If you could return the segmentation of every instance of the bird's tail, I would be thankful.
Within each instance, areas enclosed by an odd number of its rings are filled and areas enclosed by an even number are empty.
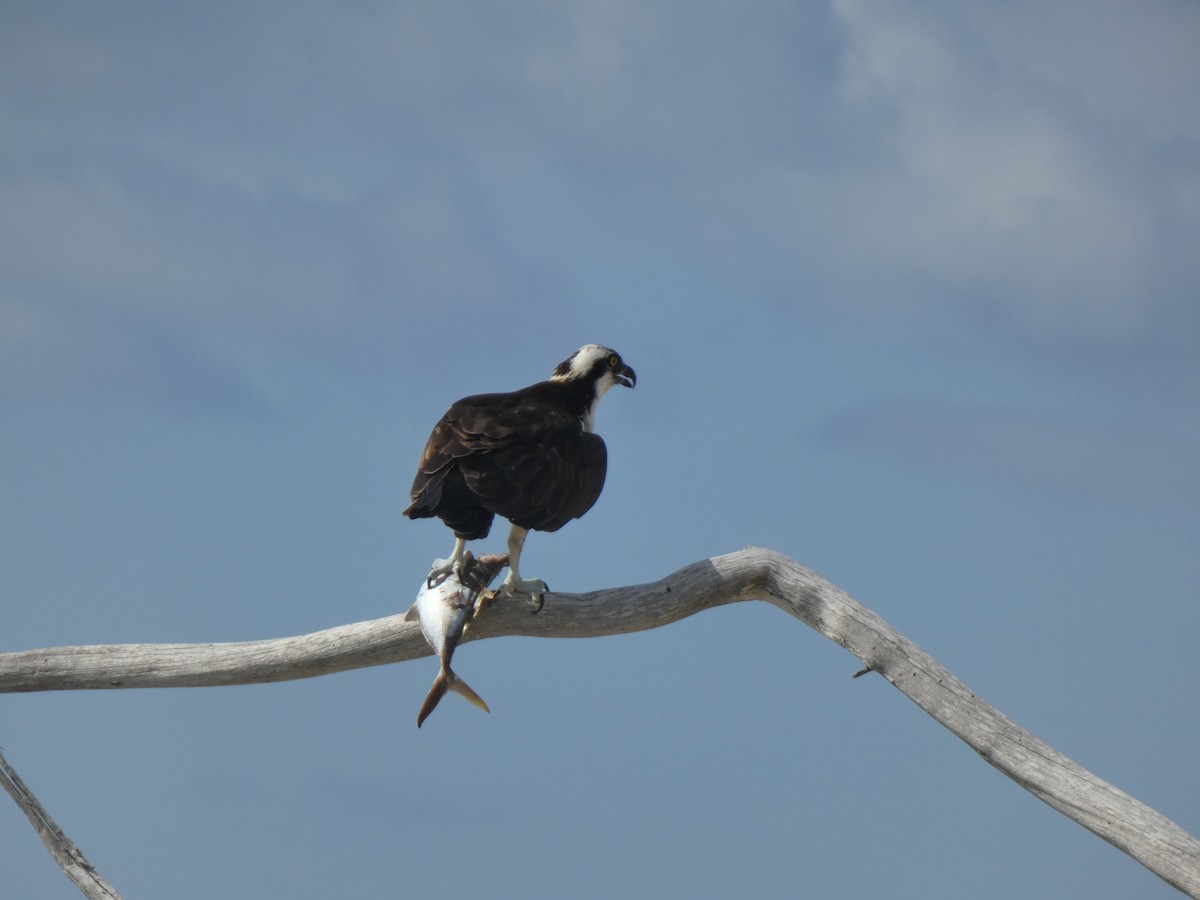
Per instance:
[[[491,712],[484,700],[448,668],[443,667],[439,672],[418,714],[417,724],[420,728],[422,723],[435,709],[448,690],[455,692],[473,704],[486,712]]]

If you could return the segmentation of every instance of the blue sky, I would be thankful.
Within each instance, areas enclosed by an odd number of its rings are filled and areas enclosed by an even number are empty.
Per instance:
[[[1174,2],[463,3],[6,3],[0,38],[0,576],[4,650],[82,643],[228,641],[288,635],[403,611],[449,536],[438,524],[401,518],[420,447],[437,416],[459,395],[530,384],[584,342],[611,344],[638,370],[638,389],[606,397],[597,422],[611,456],[606,493],[584,520],[528,541],[522,572],[570,591],[653,580],[697,559],[758,544],[786,553],[851,591],[1027,729],[1195,833],[1200,830],[1194,635],[1200,630],[1200,138],[1200,7]],[[858,661],[765,604],[740,604],[649,633],[593,641],[497,640],[470,644],[455,665],[494,710],[489,717],[452,697],[419,733],[414,718],[435,671],[432,660],[267,687],[7,696],[0,705],[0,741],[13,765],[100,869],[129,897],[521,896],[794,897],[1177,897],[1146,870],[1009,783],[879,678],[850,679]],[[17,897],[74,897],[18,811],[0,803],[0,894]]]

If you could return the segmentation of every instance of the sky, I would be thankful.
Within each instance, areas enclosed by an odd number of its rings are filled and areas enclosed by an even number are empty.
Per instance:
[[[1023,727],[1194,833],[1200,832],[1195,646],[1200,572],[1200,6],[1175,0],[715,2],[282,2],[185,4],[7,1],[0,46],[0,651],[94,643],[235,641],[292,635],[404,611],[451,536],[439,523],[401,517],[424,438],[453,399],[537,382],[584,342],[614,346],[638,372],[637,389],[607,394],[596,425],[610,448],[606,491],[584,519],[527,541],[521,572],[567,592],[653,581],[693,561],[755,545],[779,550],[851,592]],[[1150,872],[1001,776],[881,678],[851,679],[860,662],[773,607],[744,602],[645,633],[595,640],[495,639],[464,646],[454,666],[491,705],[490,715],[450,697],[419,732],[414,718],[437,667],[431,658],[293,683],[252,687],[33,694],[0,698],[0,745],[13,766],[98,869],[128,897],[687,897],[1107,898],[1179,896]],[[0,802],[0,897],[76,897],[15,806]],[[502,527],[476,550],[501,549]]]

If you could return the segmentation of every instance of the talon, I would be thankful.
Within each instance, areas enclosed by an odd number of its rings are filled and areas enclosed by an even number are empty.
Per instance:
[[[452,574],[458,574],[461,578],[461,573],[470,566],[471,555],[465,548],[466,541],[462,539],[456,539],[456,544],[449,558],[434,560],[426,580],[426,587],[431,589],[441,584]]]
[[[451,571],[444,571],[437,568],[431,571],[427,577],[426,582],[427,587],[431,589],[436,587],[446,581],[454,573]]]
[[[527,596],[537,605],[539,611],[544,603],[543,596],[549,589],[545,582],[538,579],[525,579],[513,578],[510,571],[510,577],[500,585],[496,592],[496,596],[508,597]]]

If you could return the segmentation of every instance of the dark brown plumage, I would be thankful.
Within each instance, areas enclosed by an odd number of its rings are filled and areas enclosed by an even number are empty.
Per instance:
[[[486,537],[496,514],[528,530],[554,531],[588,511],[599,497],[605,480],[607,457],[604,439],[583,430],[582,419],[592,402],[592,384],[579,380],[542,382],[512,393],[475,395],[455,402],[437,423],[425,447],[410,494],[413,504],[404,512],[410,519],[437,516],[460,537],[470,541]]]
[[[605,483],[607,456],[605,442],[591,431],[599,398],[614,384],[633,387],[637,376],[614,350],[590,343],[562,362],[547,380],[511,393],[478,394],[458,401],[442,416],[427,441],[410,494],[412,502],[404,514],[412,519],[437,517],[455,532],[456,542],[450,558],[435,560],[426,583],[448,576],[465,554],[465,542],[486,537],[497,514],[512,523],[507,542],[511,569],[501,591],[528,593],[539,600],[546,588],[543,581],[519,577],[519,560],[528,530],[555,531],[574,518],[584,515],[595,503]]]

